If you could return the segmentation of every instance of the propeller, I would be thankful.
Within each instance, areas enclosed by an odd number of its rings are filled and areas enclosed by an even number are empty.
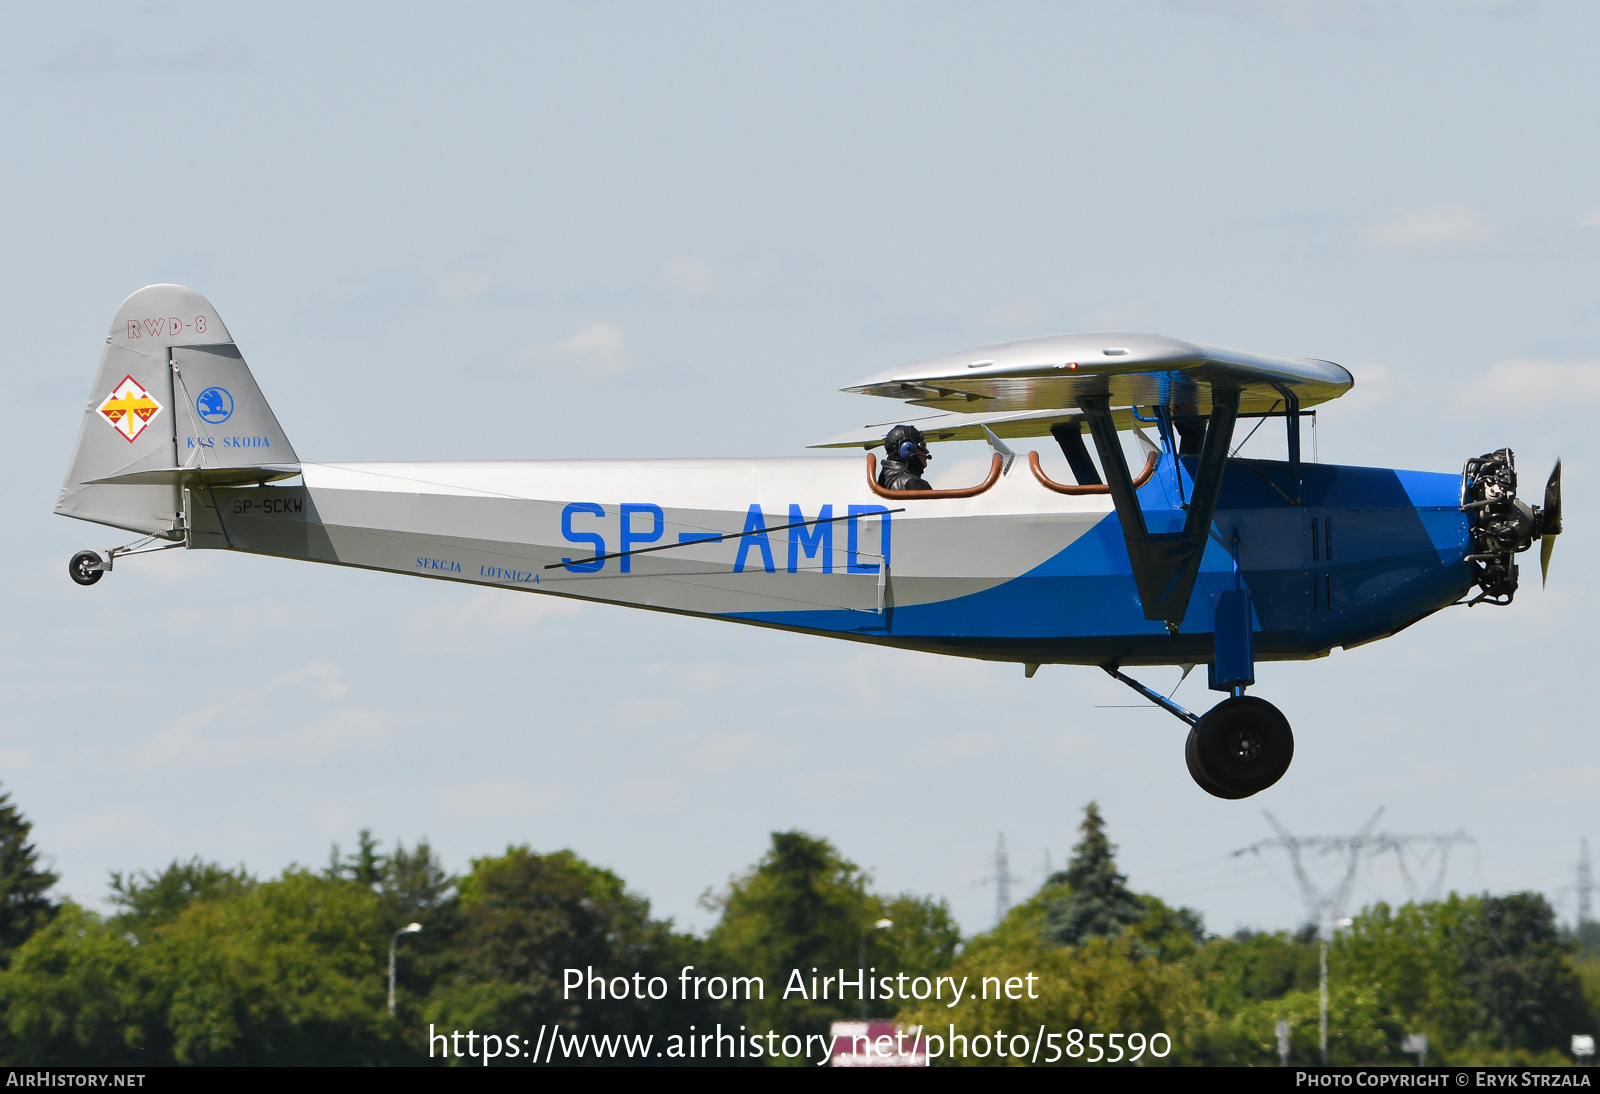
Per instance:
[[[1547,583],[1549,566],[1553,551],[1555,537],[1562,532],[1561,509],[1561,464],[1559,458],[1546,484],[1539,530],[1542,539],[1540,560],[1542,583]]]

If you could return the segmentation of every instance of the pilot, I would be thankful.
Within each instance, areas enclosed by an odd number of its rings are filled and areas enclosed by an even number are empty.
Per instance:
[[[883,488],[896,490],[932,490],[931,486],[921,476],[931,458],[924,436],[918,429],[909,425],[897,425],[888,433],[885,443],[886,456],[876,481]]]

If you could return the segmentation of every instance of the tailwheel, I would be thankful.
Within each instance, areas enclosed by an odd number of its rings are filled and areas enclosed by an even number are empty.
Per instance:
[[[1191,775],[1201,788],[1219,798],[1238,799],[1253,795],[1275,784],[1287,770],[1293,757],[1293,734],[1285,717],[1275,706],[1255,696],[1236,696],[1223,701],[1200,718],[1191,729],[1186,746],[1186,760]]]
[[[104,562],[100,555],[94,551],[84,550],[73,555],[69,562],[69,574],[76,583],[86,586],[93,585],[101,579],[105,572],[103,568]]]

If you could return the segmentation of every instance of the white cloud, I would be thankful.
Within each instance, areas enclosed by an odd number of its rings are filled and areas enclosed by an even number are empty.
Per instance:
[[[314,762],[342,753],[367,751],[381,743],[387,732],[389,717],[378,712],[349,709],[328,710],[320,716],[286,728],[276,722],[267,725],[258,717],[240,718],[236,704],[218,703],[181,715],[135,751],[135,755],[145,763],[156,765],[176,764],[191,768],[255,766],[293,761],[301,763]]]
[[[527,593],[516,589],[478,588],[464,603],[439,604],[416,615],[412,623],[422,633],[434,634],[441,630],[481,632],[487,627],[502,632],[528,631],[547,618],[573,618],[583,611],[585,602],[571,598]]]
[[[653,281],[651,287],[654,294],[671,303],[685,304],[706,303],[716,295],[719,285],[718,276],[704,259],[682,256],[671,259],[666,263]]]
[[[631,371],[632,361],[623,332],[613,324],[597,322],[583,328],[560,342],[528,348],[522,355],[524,361],[537,368],[560,368],[604,376],[616,376]]]
[[[1384,363],[1370,361],[1350,366],[1350,370],[1356,381],[1354,387],[1337,404],[1341,412],[1355,414],[1404,400],[1415,390],[1416,384],[1396,369]]]
[[[279,687],[304,681],[312,681],[316,683],[315,694],[319,699],[330,702],[343,698],[349,691],[348,686],[343,682],[340,667],[326,661],[312,663],[297,671],[280,675],[273,679],[272,686]]]
[[[1359,226],[1356,232],[1356,243],[1361,250],[1371,254],[1428,256],[1460,253],[1480,249],[1494,241],[1501,231],[1480,212],[1466,205],[1448,204],[1413,210],[1404,210]]]
[[[1366,216],[1303,215],[1265,218],[1259,225],[1293,234],[1324,254],[1348,257],[1432,259],[1469,257],[1503,259],[1557,259],[1588,258],[1600,255],[1600,234],[1585,229],[1600,227],[1600,207],[1576,218],[1569,213],[1558,217],[1495,216],[1465,202],[1441,202],[1429,205],[1392,209]]]
[[[1468,412],[1550,412],[1578,405],[1600,403],[1600,359],[1579,361],[1558,361],[1530,358],[1512,358],[1493,363],[1485,373],[1462,388],[1456,399],[1462,410]]]
[[[246,702],[230,693],[179,715],[134,749],[134,756],[144,764],[176,764],[189,768],[258,766],[289,761],[297,764],[316,763],[335,756],[369,752],[386,740],[392,719],[386,712],[335,705],[350,692],[339,667],[328,662],[314,662],[301,669],[274,677],[265,688],[256,688]]]
[[[1533,358],[1507,358],[1494,363],[1474,378],[1452,381],[1447,400],[1456,413],[1465,415],[1550,414],[1600,401],[1600,360],[1563,361]],[[1437,390],[1441,382],[1436,375],[1414,376],[1381,362],[1366,362],[1350,367],[1357,380],[1353,390],[1336,404],[1341,412],[1360,414],[1392,405],[1410,406],[1413,399]]]
[[[728,305],[811,306],[859,302],[873,295],[867,290],[828,282],[815,261],[784,254],[755,252],[717,259],[690,255],[677,256],[666,262],[647,286],[647,296],[660,302],[682,306]]]

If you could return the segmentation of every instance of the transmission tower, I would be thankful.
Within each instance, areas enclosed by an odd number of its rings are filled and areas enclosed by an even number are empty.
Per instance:
[[[1576,886],[1578,903],[1577,918],[1577,925],[1580,929],[1591,921],[1591,903],[1593,886],[1590,856],[1587,838],[1580,839],[1580,855],[1577,864],[1577,879]]]
[[[1428,901],[1437,901],[1443,894],[1443,886],[1449,864],[1450,848],[1457,844],[1469,844],[1476,846],[1477,841],[1458,828],[1456,833],[1399,835],[1391,833],[1378,833],[1372,851],[1373,855],[1393,850],[1412,899],[1421,898]],[[1424,865],[1437,854],[1437,869],[1425,890],[1420,890],[1406,864],[1406,852],[1417,847],[1424,848],[1419,857]]]
[[[1268,812],[1265,816],[1278,835],[1233,852],[1234,858],[1250,852],[1258,856],[1263,849],[1282,848],[1288,851],[1294,873],[1307,909],[1308,921],[1316,924],[1323,939],[1330,937],[1332,925],[1343,916],[1362,858],[1393,852],[1413,898],[1418,896],[1417,885],[1406,863],[1406,852],[1415,848],[1428,848],[1423,853],[1423,863],[1437,854],[1437,868],[1424,899],[1437,899],[1441,893],[1452,845],[1477,842],[1462,831],[1449,834],[1401,834],[1372,831],[1384,811],[1381,807],[1355,835],[1295,837]],[[1343,872],[1338,882],[1326,891],[1314,884],[1305,868],[1303,855],[1312,851],[1322,856],[1337,855],[1343,857]]]
[[[1011,884],[1025,880],[1022,876],[1014,874],[1010,871],[1008,855],[1003,831],[998,836],[996,849],[991,860],[993,874],[971,883],[976,887],[994,885],[996,895],[996,926],[1002,923],[1012,906],[1011,897]]]
[[[1370,832],[1383,812],[1381,807],[1354,836],[1340,837],[1327,836],[1295,837],[1269,812],[1263,813],[1279,836],[1259,842],[1233,852],[1233,858],[1249,853],[1259,856],[1263,849],[1280,847],[1288,851],[1294,873],[1307,909],[1307,921],[1316,924],[1322,937],[1327,938],[1335,921],[1342,916],[1359,865],[1360,853],[1370,839]],[[1313,883],[1304,866],[1302,852],[1313,849],[1324,855],[1336,853],[1346,856],[1343,876],[1331,891],[1325,892]]]
[[[1020,880],[1010,873],[1008,856],[1003,831],[998,836],[997,847],[994,858],[995,871],[994,882],[996,889],[996,924],[1003,922],[1011,907],[1010,887],[1013,880]]]

